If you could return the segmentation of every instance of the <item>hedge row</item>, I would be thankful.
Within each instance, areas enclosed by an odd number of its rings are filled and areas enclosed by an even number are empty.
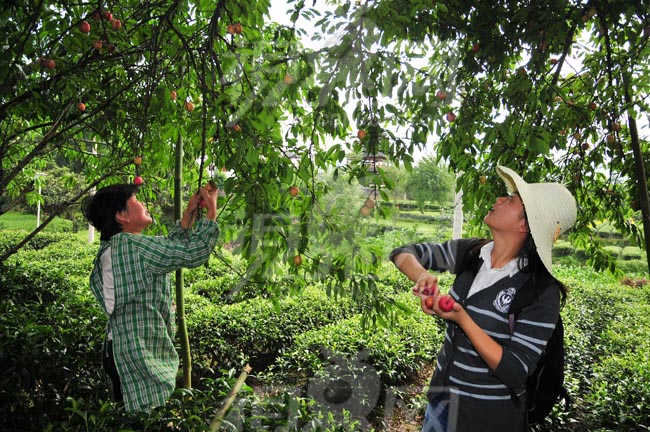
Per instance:
[[[623,247],[612,245],[604,246],[605,251],[611,254],[617,261],[617,266],[622,272],[629,273],[645,273],[648,269],[648,265],[645,252],[636,246],[627,246]],[[591,257],[583,250],[575,247],[567,241],[560,240],[553,246],[553,256],[557,258],[556,262],[565,264],[580,265],[586,261]]]
[[[407,220],[411,221],[420,222],[434,223],[444,225],[450,225],[453,218],[452,214],[446,214],[438,215],[434,214],[408,213],[400,212],[398,218],[400,220]]]
[[[48,245],[54,243],[71,238],[69,234],[62,233],[58,232],[54,233],[49,233],[41,232],[28,241],[22,248],[21,250],[38,250],[42,249]],[[4,230],[0,232],[0,253],[6,251],[17,244],[29,235],[29,231],[17,230]]]
[[[226,368],[240,367],[247,362],[258,371],[263,369],[275,360],[278,354],[289,346],[298,334],[347,318],[357,312],[354,306],[349,300],[337,300],[326,295],[323,290],[313,286],[307,286],[302,292],[279,299],[276,304],[270,300],[258,298],[227,305],[208,304],[199,309],[191,307],[187,315],[188,329],[194,364],[201,369]]]
[[[27,262],[10,266],[0,266],[0,284],[2,288],[0,302],[0,390],[0,425],[7,425],[9,430],[47,430],[47,425],[53,422],[63,421],[70,416],[65,410],[68,397],[81,397],[96,401],[108,399],[108,392],[102,377],[101,352],[105,319],[87,289],[82,291],[56,262],[43,257],[45,262]]]
[[[444,335],[444,327],[443,322],[422,313],[416,299],[409,293],[396,295],[396,300],[410,308],[410,313],[398,315],[389,327],[366,328],[359,315],[298,335],[293,343],[271,368],[272,375],[292,375],[296,378],[306,379],[333,364],[339,363],[342,356],[351,367],[362,368],[369,365],[379,373],[383,386],[406,383],[419,372],[423,365],[431,362],[442,343]]]
[[[650,290],[649,286],[629,287],[621,284],[611,275],[595,272],[587,268],[557,266],[556,276],[570,287],[567,303],[562,313],[564,318],[567,359],[566,382],[573,402],[567,411],[557,410],[548,430],[592,431],[596,430],[637,431],[641,426],[650,427],[650,409],[647,402],[650,397],[650,324]],[[574,419],[581,419],[582,427],[576,427]]]
[[[90,431],[131,429],[118,411],[105,403],[108,395],[101,372],[100,351],[105,319],[87,289],[87,275],[96,247],[82,245],[71,238],[42,237],[38,248],[26,248],[0,270],[0,429]],[[329,297],[317,286],[309,286],[298,293],[277,300],[276,304],[262,297],[228,305],[197,289],[186,297],[187,320],[197,372],[205,376],[209,368],[222,369],[253,363],[258,379],[289,379],[309,385],[327,380],[327,374],[341,377],[343,372],[370,377],[376,371],[383,386],[409,382],[423,368],[430,367],[443,335],[441,321],[422,314],[409,292],[410,285],[389,263],[381,276],[381,292],[408,306],[412,313],[397,317],[390,327],[365,328],[357,311],[360,305]],[[558,409],[540,431],[633,431],[650,428],[650,416],[647,401],[650,397],[650,305],[650,286],[624,287],[611,275],[594,273],[590,268],[555,266],[558,277],[570,287],[569,299],[564,311],[567,348],[567,384],[574,402],[566,411]],[[157,415],[174,423],[175,430],[200,430],[206,423],[196,419],[197,414],[207,419],[215,412],[212,405],[224,387],[220,379],[228,374],[216,373],[201,381],[199,392],[179,391]],[[228,271],[240,263],[211,259],[209,265],[187,273],[187,284],[200,286],[203,281],[217,280],[229,285]],[[297,398],[278,403],[277,410],[284,415],[306,416],[310,403]],[[255,430],[259,412],[252,410],[240,413],[248,423],[240,430]],[[385,239],[374,239],[392,245],[398,236],[394,233]],[[451,277],[441,275],[441,286],[447,287]],[[291,403],[301,404],[300,413],[290,410]],[[254,402],[260,396],[242,396]]]

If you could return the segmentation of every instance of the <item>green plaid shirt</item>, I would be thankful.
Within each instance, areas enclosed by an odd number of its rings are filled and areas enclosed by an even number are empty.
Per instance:
[[[175,316],[173,308],[170,272],[184,267],[189,268],[199,266],[207,260],[216,243],[219,232],[216,222],[202,218],[189,230],[183,230],[178,224],[167,237],[138,235],[125,233],[116,234],[108,241],[102,242],[90,278],[90,288],[105,311],[102,282],[102,272],[100,255],[110,245],[115,289],[115,305],[108,322],[112,335],[114,356],[122,387],[126,411],[147,411],[155,407],[163,405],[174,390],[179,360],[174,344],[175,326]]]

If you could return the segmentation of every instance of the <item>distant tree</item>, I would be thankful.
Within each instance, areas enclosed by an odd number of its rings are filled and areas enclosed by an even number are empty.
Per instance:
[[[72,201],[83,190],[84,178],[82,174],[74,173],[69,167],[60,165],[55,162],[48,162],[34,175],[34,181],[35,187],[24,196],[24,201],[25,209],[30,213],[36,213],[39,203],[42,211],[47,214],[55,212],[70,220],[74,220],[74,212],[76,209],[66,204]]]
[[[43,179],[42,192],[44,203],[43,209],[47,212],[58,211],[59,206],[64,206],[82,191],[85,182],[83,177],[73,172],[67,167],[57,165],[48,170],[46,175]],[[67,219],[72,219],[74,208],[67,207],[61,212]]]
[[[454,176],[447,167],[439,162],[433,156],[427,156],[420,161],[414,168],[406,185],[406,191],[410,199],[415,200],[421,212],[424,212],[424,207],[427,202],[443,204],[452,203],[454,190]]]
[[[385,176],[391,183],[392,188],[391,195],[393,200],[400,200],[407,199],[407,186],[410,181],[412,172],[402,167],[391,166],[387,166],[382,168],[385,174]]]

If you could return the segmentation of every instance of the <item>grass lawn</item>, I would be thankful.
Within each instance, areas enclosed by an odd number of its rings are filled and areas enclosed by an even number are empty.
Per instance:
[[[441,236],[441,232],[449,231],[449,238],[451,235],[451,228],[446,226],[442,226],[438,224],[423,222],[415,222],[411,220],[395,218],[397,219],[378,220],[377,225],[394,229],[407,229],[405,230],[413,229],[416,235],[436,239]]]
[[[4,214],[0,215],[0,228],[10,230],[33,230],[36,226],[36,215],[25,214],[16,212],[9,212]]]
[[[7,212],[7,213],[0,215],[0,230],[20,230],[30,232],[34,230],[37,226],[37,218],[35,214],[28,214],[16,212]],[[55,217],[43,230],[43,232],[64,232],[73,233],[73,225],[72,221],[63,218]],[[82,229],[75,233],[80,239],[87,239],[88,233],[88,229]],[[41,222],[45,219],[41,216]]]

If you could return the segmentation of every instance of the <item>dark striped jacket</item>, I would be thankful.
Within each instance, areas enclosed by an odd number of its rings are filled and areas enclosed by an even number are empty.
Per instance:
[[[460,327],[448,321],[444,343],[438,355],[435,372],[431,380],[428,396],[430,401],[442,392],[449,392],[453,401],[458,402],[457,411],[452,408],[452,414],[457,414],[455,430],[461,432],[482,431],[525,431],[527,423],[525,405],[525,378],[533,372],[558,319],[560,307],[560,289],[544,289],[535,301],[520,312],[511,335],[508,323],[508,308],[515,294],[532,275],[520,271],[467,298],[476,271],[465,260],[469,249],[477,243],[477,239],[459,239],[437,244],[431,243],[411,244],[393,250],[389,258],[394,261],[397,254],[406,252],[415,255],[424,268],[440,272],[448,271],[456,275],[450,294],[460,303],[471,317],[483,330],[503,347],[502,359],[496,369],[490,370],[477,353]],[[513,393],[521,397],[513,397]]]

